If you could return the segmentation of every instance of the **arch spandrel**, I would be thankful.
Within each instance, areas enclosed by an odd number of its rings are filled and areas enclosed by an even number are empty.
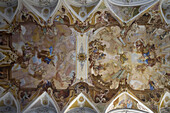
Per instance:
[[[161,0],[160,5],[160,11],[162,16],[164,20],[167,24],[170,24],[170,1],[168,0]]]
[[[0,11],[0,15],[5,18],[5,20],[9,23],[11,23],[13,20],[15,16],[21,7],[21,5],[20,0],[7,0],[5,1],[1,1],[0,4],[1,10]]]
[[[127,109],[132,109],[136,110],[135,109],[140,111],[140,110],[144,112],[144,113],[146,112],[151,113],[155,113],[152,111],[146,106],[141,102],[130,92],[123,92],[119,94],[114,98],[113,99],[107,108],[105,112],[106,113],[115,113],[117,109],[122,109],[124,108]],[[121,112],[124,111],[124,110],[121,111],[121,110],[119,111]],[[127,110],[127,112],[131,112],[129,111]]]
[[[72,109],[74,111],[73,109],[80,111],[79,109],[84,109],[84,111],[89,110],[94,112],[91,113],[95,112],[93,113],[101,113],[99,111],[92,102],[92,101],[87,98],[83,93],[81,93],[76,97],[69,103],[67,107],[64,111],[64,113],[72,113]]]
[[[14,21],[16,21],[16,17],[17,15],[20,11],[22,6],[21,1],[22,0],[6,0],[4,1],[0,1],[0,31],[8,31],[9,28]]]
[[[20,113],[20,108],[19,104],[11,92],[7,92],[7,93],[0,97],[0,104],[1,102],[0,108],[0,112],[7,113]]]
[[[170,101],[170,93],[169,92],[165,92],[165,94],[163,96],[161,101],[160,102],[159,108],[157,109],[159,109],[159,113],[168,113],[170,110],[170,105],[169,107]]]
[[[125,1],[124,3],[120,1],[114,0],[105,0],[105,3],[106,5],[117,19],[121,22],[120,23],[124,24],[125,23],[129,25],[146,12],[152,7],[157,4],[159,0],[155,0],[151,1],[146,0],[145,2],[135,2],[137,3],[133,2],[128,2],[127,1],[128,5],[125,4]]]
[[[102,1],[103,0],[92,0],[94,1],[89,0],[85,1],[87,0],[83,1],[85,0],[78,0],[80,1],[75,0],[69,1],[71,0],[64,0],[64,2],[66,6],[73,14],[74,15],[82,22],[83,22],[88,18],[89,18],[92,13],[98,8]]]
[[[24,113],[33,113],[31,112],[39,113],[41,111],[43,113],[48,112],[55,113],[59,113],[59,109],[56,103],[50,96],[47,92],[45,92],[43,93],[31,103],[21,112]]]
[[[40,17],[40,21],[42,18],[43,21],[48,22],[51,24],[51,20],[49,19],[54,19],[54,17],[61,5],[60,2],[61,4],[61,0],[53,0],[49,1],[47,0],[43,1],[37,0],[23,0],[23,2],[24,6],[38,18]],[[39,22],[42,23],[41,21]]]
[[[108,104],[113,100],[108,109],[112,112],[139,112],[145,111],[150,112],[150,110],[156,113],[161,111],[166,112],[169,99],[169,93],[166,93],[162,100],[162,95],[165,91],[169,92],[169,76],[170,72],[169,67],[170,62],[169,45],[170,36],[169,29],[169,25],[168,0],[1,0],[0,5],[0,87],[3,86],[2,92],[0,97],[5,98],[4,95],[7,91],[15,92],[14,99],[9,93],[7,97],[12,99],[13,106],[15,110],[12,113],[23,111],[24,112],[59,112],[63,113],[64,111],[69,112],[81,111],[88,112],[104,112]],[[11,105],[11,100],[2,100],[1,103],[5,106],[1,106],[0,110],[4,110],[7,106]],[[127,92],[121,95],[115,96],[120,91],[127,91],[127,89],[133,93]],[[51,95],[44,93],[40,95],[44,91],[51,92]],[[126,109],[121,109],[125,107]]]

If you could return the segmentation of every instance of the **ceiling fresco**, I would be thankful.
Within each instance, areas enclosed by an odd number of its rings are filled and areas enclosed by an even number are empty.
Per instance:
[[[48,80],[53,80],[57,89],[66,89],[74,78],[75,69],[76,65],[76,39],[70,28],[64,25],[58,25],[54,24],[54,26],[49,28],[40,28],[42,27],[36,25],[36,23],[30,22],[26,22],[28,23],[23,23],[20,30],[16,31],[14,35],[12,35],[12,45],[16,55],[18,56],[17,61],[19,63],[15,63],[12,69],[13,76],[12,74],[13,78],[21,80],[21,87],[33,87],[35,88],[42,83],[49,82]],[[68,30],[65,33],[64,30]]]
[[[170,8],[169,0],[1,0],[0,3],[0,112],[5,113],[96,113],[170,113],[170,81],[170,20],[169,16]]]

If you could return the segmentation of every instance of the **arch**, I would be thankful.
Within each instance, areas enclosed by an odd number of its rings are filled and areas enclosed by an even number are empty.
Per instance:
[[[55,101],[51,98],[47,92],[42,93],[35,101],[34,101],[29,105],[28,106],[25,110],[24,109],[22,113],[33,113],[31,112],[37,113],[41,111],[42,113],[44,112],[59,113],[59,110],[57,105]]]
[[[98,113],[99,113],[99,111],[89,99],[82,93],[80,93],[68,106],[64,112],[65,113],[70,113],[68,111],[75,109],[85,108],[86,110],[86,108],[94,111]]]
[[[168,92],[166,92],[163,97],[161,101],[158,109],[159,109],[159,113],[168,113],[167,109],[168,110],[170,110],[170,107],[168,106],[170,103],[170,93]]]
[[[112,110],[107,113],[149,113],[144,111],[139,110],[131,109],[114,109],[116,110]]]
[[[85,3],[85,4],[79,2],[74,0],[64,0],[64,3],[67,8],[71,10],[71,11],[79,20],[83,22],[97,9],[100,5],[102,1],[103,0],[97,0]],[[88,7],[92,7],[90,11],[87,11],[86,8]],[[75,6],[78,10],[78,12],[75,10],[74,9]],[[84,16],[81,15],[84,14]]]
[[[19,111],[20,108],[18,103],[13,95],[9,92],[7,93],[3,96],[0,98],[0,102],[4,104],[1,104],[0,108],[0,112],[7,113],[20,113],[20,109]]]
[[[109,2],[111,2],[113,4],[121,6],[135,6],[142,5],[155,1],[153,0],[138,0],[134,1],[130,0],[109,0]]]
[[[113,111],[119,108],[122,109],[120,108],[124,108],[124,106],[122,107],[121,105],[125,104],[126,106],[126,108],[130,109],[134,109],[143,111],[144,112],[153,113],[150,109],[138,100],[134,95],[129,92],[123,92],[121,93],[112,100],[112,101],[107,108],[105,112],[106,113],[113,113],[111,112],[109,111]],[[112,112],[114,113],[116,112]]]
[[[83,113],[81,112],[86,113],[95,113],[97,112],[92,109],[87,107],[78,107],[76,108],[71,109],[66,113]]]
[[[106,5],[118,20],[123,23],[127,23],[131,22],[132,23],[135,19],[141,15],[142,15],[153,6],[159,2],[159,0],[153,0],[150,2],[147,0],[144,1],[146,2],[131,2],[134,4],[125,5],[123,1],[122,2],[117,0],[104,0],[104,1]],[[131,11],[126,9],[130,7],[132,7],[132,8],[132,10]],[[135,14],[131,12],[134,12],[136,10],[139,13]],[[133,8],[134,7],[136,6],[139,6],[139,9],[135,8],[137,9]]]
[[[11,23],[13,20],[15,16],[19,10],[21,6],[20,1],[21,0],[14,0],[10,1],[1,1],[0,4],[0,8],[1,6],[4,10],[5,11],[0,11],[0,16],[1,16],[9,23]]]
[[[54,19],[55,14],[58,10],[59,9],[61,0],[57,0],[43,1],[40,2],[39,0],[23,0],[24,7],[25,5],[27,9],[32,12],[36,15],[40,17],[46,22],[48,21],[51,16],[53,20],[53,17]]]
[[[170,24],[170,19],[167,18],[169,14],[170,17],[170,8],[167,8],[170,7],[170,6],[169,6],[170,2],[169,0],[161,0],[160,7],[160,11],[163,18],[167,24]],[[164,10],[164,11],[163,12],[163,10]]]

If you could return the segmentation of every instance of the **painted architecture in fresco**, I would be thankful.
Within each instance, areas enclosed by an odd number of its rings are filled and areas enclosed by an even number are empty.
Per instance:
[[[91,113],[170,113],[170,20],[170,0],[0,0],[0,113]]]

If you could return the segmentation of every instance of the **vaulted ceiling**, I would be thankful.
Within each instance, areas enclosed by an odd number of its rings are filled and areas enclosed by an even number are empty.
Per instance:
[[[169,0],[1,0],[0,3],[0,104],[0,112],[7,113],[76,113],[146,113],[169,113],[170,109],[170,81],[170,25],[170,4]]]

